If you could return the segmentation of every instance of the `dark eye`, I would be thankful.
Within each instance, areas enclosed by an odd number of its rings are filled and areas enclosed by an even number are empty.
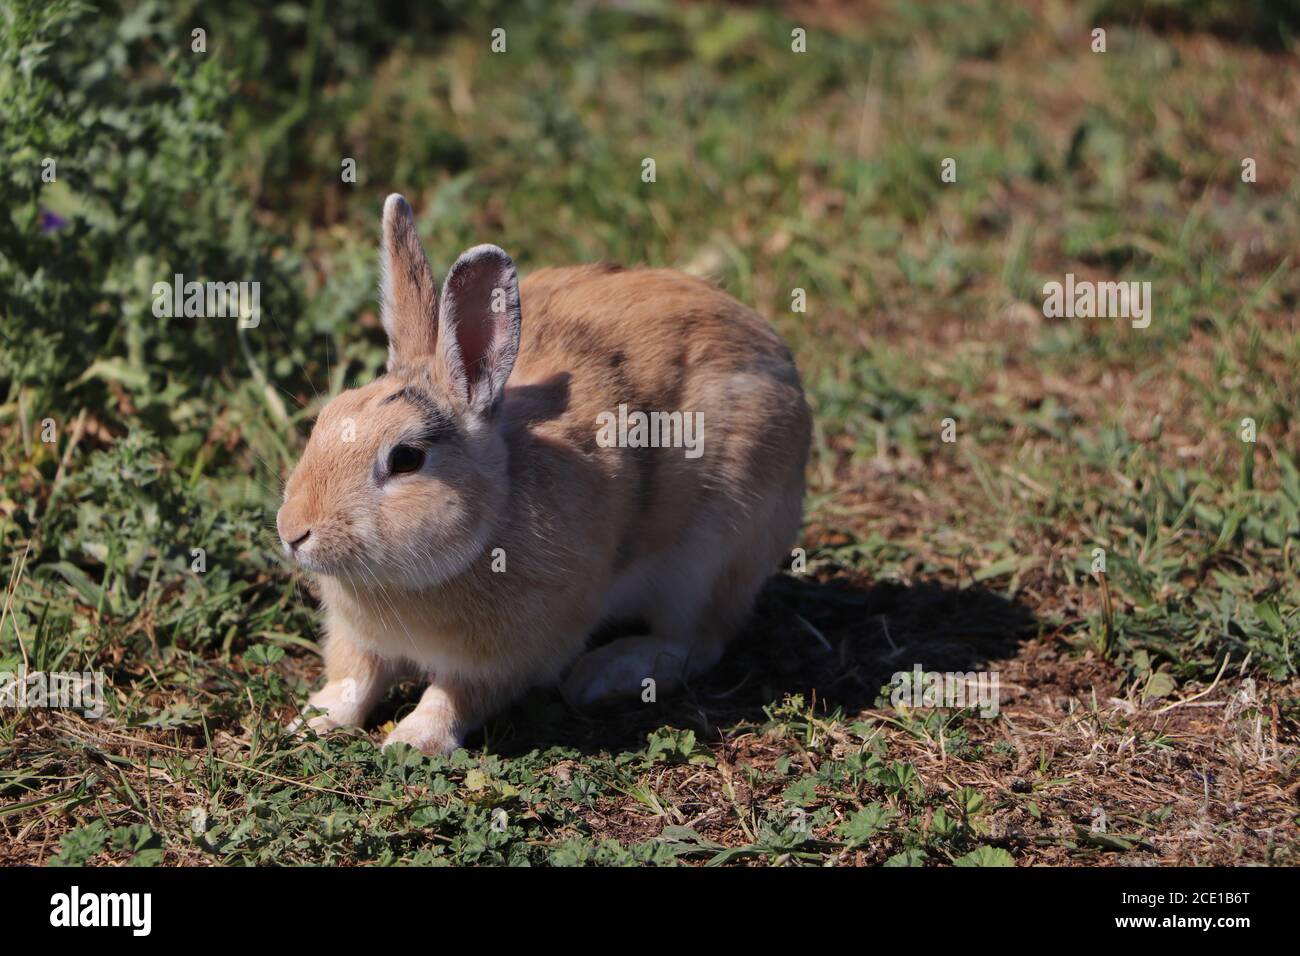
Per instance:
[[[392,449],[389,456],[388,469],[390,476],[418,471],[424,463],[425,452],[421,449],[410,445],[398,445]]]

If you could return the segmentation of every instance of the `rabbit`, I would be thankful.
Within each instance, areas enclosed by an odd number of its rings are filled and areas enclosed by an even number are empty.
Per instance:
[[[496,245],[476,245],[454,261],[439,295],[407,201],[396,193],[385,200],[382,218],[380,306],[388,342],[387,373],[326,403],[288,480],[276,525],[286,556],[317,579],[324,612],[325,685],[308,699],[307,724],[317,732],[362,723],[394,682],[415,677],[426,686],[418,702],[384,739],[431,753],[451,753],[486,719],[531,686],[558,684],[565,699],[580,710],[641,697],[647,680],[662,694],[712,667],[749,614],[764,580],[786,559],[800,529],[811,417],[791,353],[764,319],[707,282],[671,270],[598,265],[543,269],[519,284],[512,259]],[[633,427],[616,434],[614,416],[675,411],[701,424],[693,450],[650,441]],[[646,620],[648,631],[587,650],[587,640],[603,621]]]

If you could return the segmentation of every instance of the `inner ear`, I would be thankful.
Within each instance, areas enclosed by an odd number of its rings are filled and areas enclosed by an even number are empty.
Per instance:
[[[520,331],[520,309],[517,274],[513,262],[503,250],[493,245],[479,245],[463,253],[449,271],[443,287],[440,343],[440,353],[453,387],[470,406],[482,412],[492,412],[500,400],[517,356]]]
[[[417,232],[411,207],[400,194],[391,194],[384,203],[380,260],[380,293],[381,319],[389,340],[388,369],[435,355],[438,333],[438,301],[435,281]]]

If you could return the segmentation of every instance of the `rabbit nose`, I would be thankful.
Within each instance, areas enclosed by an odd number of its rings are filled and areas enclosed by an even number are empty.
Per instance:
[[[277,528],[281,541],[294,553],[310,536],[310,528],[300,530],[292,526],[286,521],[283,512],[277,516]]]

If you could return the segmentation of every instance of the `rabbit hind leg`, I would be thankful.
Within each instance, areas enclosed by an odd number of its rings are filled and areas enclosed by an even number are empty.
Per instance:
[[[636,699],[649,702],[678,688],[682,683],[711,669],[720,660],[727,644],[752,611],[754,599],[771,569],[750,549],[735,549],[723,562],[704,559],[697,540],[667,556],[649,573],[641,575],[645,593],[641,608],[650,625],[650,633],[620,638],[588,652],[578,659],[561,686],[565,697],[573,705],[580,708]]]

